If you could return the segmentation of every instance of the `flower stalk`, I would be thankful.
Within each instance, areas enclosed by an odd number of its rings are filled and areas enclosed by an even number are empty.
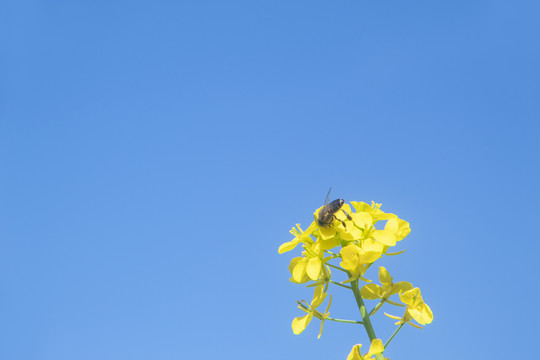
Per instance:
[[[359,290],[358,280],[356,280],[351,283],[352,288],[360,313],[362,317],[362,321],[369,338],[370,342],[372,342],[377,339],[370,319],[370,315],[368,313]],[[375,354],[375,360],[384,360],[382,353],[378,353],[380,354]]]
[[[370,311],[369,315],[370,317],[374,315],[384,304],[386,301],[386,299],[384,298]]]
[[[290,262],[289,269],[291,276],[290,281],[314,289],[312,302],[298,301],[298,308],[306,314],[293,319],[292,328],[294,334],[301,334],[313,319],[320,321],[319,339],[322,335],[324,322],[329,321],[363,325],[370,342],[368,352],[363,354],[361,350],[361,344],[355,344],[346,360],[388,360],[383,354],[390,343],[406,323],[421,329],[413,320],[422,325],[430,324],[434,318],[430,308],[423,300],[420,290],[407,281],[395,282],[386,267],[380,266],[378,274],[380,285],[372,280],[369,274],[374,263],[386,255],[398,256],[405,250],[389,252],[390,248],[394,247],[410,233],[409,223],[399,218],[395,214],[382,212],[380,204],[357,202],[346,204],[344,200],[338,199],[326,204],[314,212],[314,220],[305,231],[298,224],[289,231],[295,237],[278,248],[279,254],[293,250],[298,246],[302,247],[301,256],[294,257]],[[332,301],[332,294],[328,295],[329,291],[335,289],[330,284],[351,290],[354,295],[362,320],[349,320],[330,317],[330,308]],[[397,328],[384,345],[376,335],[371,319],[385,303],[391,306],[406,307],[403,316],[384,314],[396,321]],[[378,301],[371,311],[367,310],[366,301]],[[364,285],[360,287],[360,280],[365,281]],[[334,274],[331,269],[340,270]],[[400,303],[395,301],[398,296]]]
[[[394,332],[384,345],[385,350],[389,345],[392,340],[397,334],[405,324],[406,323],[402,323]]]

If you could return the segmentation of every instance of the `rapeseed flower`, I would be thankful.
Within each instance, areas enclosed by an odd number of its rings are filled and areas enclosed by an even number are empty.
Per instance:
[[[350,282],[360,278],[364,280],[362,276],[369,266],[372,263],[378,259],[383,254],[383,248],[381,245],[374,242],[366,242],[362,243],[362,247],[354,244],[350,244],[342,248],[340,252],[342,260],[340,266],[348,271],[351,277],[345,282]]]
[[[415,288],[404,292],[399,295],[402,302],[407,305],[406,312],[406,316],[412,318],[422,325],[428,324],[432,322],[433,318],[433,314],[429,306],[425,304],[422,298],[421,293],[419,288]]]
[[[383,204],[372,202],[371,205],[364,202],[351,201],[351,205],[354,207],[357,212],[366,212],[370,214],[373,218],[373,224],[381,220],[387,220],[391,218],[397,217],[395,214],[383,212],[380,208]]]
[[[402,302],[407,305],[406,310],[404,314],[401,318],[384,313],[389,317],[400,320],[394,324],[399,325],[407,323],[415,327],[420,328],[422,327],[416,325],[411,322],[412,319],[416,320],[420,325],[425,325],[431,323],[433,320],[433,314],[429,306],[425,304],[422,298],[421,293],[419,288],[415,288],[404,292],[399,295]]]
[[[363,237],[366,238],[372,237],[377,241],[387,246],[392,246],[396,245],[396,241],[399,241],[406,237],[410,232],[410,228],[409,223],[397,217],[397,215],[390,213],[384,213],[380,208],[381,204],[377,204],[372,202],[371,206],[363,202],[354,202],[350,202],[357,211],[353,216],[353,220],[359,227],[363,228],[364,232]],[[374,226],[377,222],[382,220],[387,220],[384,230],[377,230]]]
[[[413,287],[411,283],[403,281],[397,283],[393,283],[393,279],[390,275],[386,268],[381,266],[379,269],[379,279],[381,283],[381,286],[373,283],[364,285],[361,289],[361,296],[365,299],[371,300],[376,299],[381,299],[388,302],[389,297],[400,292],[403,292],[412,289]]]
[[[347,204],[340,200],[332,204],[331,211],[320,219],[319,215],[324,206],[314,210],[314,220],[305,231],[297,224],[290,231],[294,238],[278,247],[278,253],[289,252],[301,244],[302,250],[301,256],[294,257],[289,264],[290,280],[295,283],[308,283],[307,287],[315,287],[311,302],[298,301],[298,306],[306,315],[293,318],[291,326],[294,334],[300,334],[305,330],[314,317],[321,321],[318,338],[321,337],[325,320],[363,325],[371,341],[369,352],[362,356],[360,344],[354,345],[346,360],[387,360],[383,355],[385,348],[405,324],[421,327],[411,322],[415,320],[420,325],[430,324],[434,318],[429,306],[424,303],[419,289],[407,281],[394,282],[392,277],[385,267],[379,267],[379,285],[364,277],[368,269],[383,255],[398,255],[406,250],[391,253],[387,251],[406,237],[411,231],[409,223],[392,213],[387,213],[381,210],[381,204],[374,203],[354,202]],[[328,288],[336,286],[350,290],[355,298],[362,318],[358,320],[339,319],[330,317],[329,311],[332,301],[332,295],[327,294]],[[399,306],[405,306],[405,314],[401,317],[385,314],[391,318],[399,320],[396,324],[400,325],[383,346],[382,340],[377,339],[370,319],[386,302]],[[349,278],[344,281],[335,279],[330,271],[331,268],[344,271]],[[363,300],[374,300],[381,299],[369,313]],[[399,295],[402,304],[388,300],[393,295]],[[328,304],[324,312],[317,310],[328,297]],[[359,289],[359,279],[369,283]],[[319,226],[319,220],[324,224]]]
[[[289,232],[296,237],[288,242],[284,243],[279,247],[278,252],[280,254],[291,250],[295,248],[299,243],[310,244],[314,242],[310,235],[316,228],[315,222],[311,222],[313,223],[305,230],[307,231],[303,231],[299,224],[296,224],[296,229],[294,226]]]
[[[321,320],[320,330],[318,336],[319,339],[322,334],[324,322],[329,315],[329,310],[331,303],[331,295],[327,307],[324,313],[317,311],[316,308],[321,305],[324,301],[327,295],[324,291],[324,286],[319,284],[315,289],[313,298],[310,305],[307,305],[307,303],[300,303],[298,307],[302,310],[308,314],[301,317],[297,317],[293,320],[292,325],[293,333],[297,335],[303,332],[314,316]]]
[[[374,355],[381,354],[384,350],[383,342],[379,339],[374,339],[371,344],[369,351],[363,356],[360,351],[362,345],[360,344],[354,345],[352,349],[347,358],[347,360],[372,360]]]
[[[289,266],[290,271],[292,276],[290,281],[297,283],[304,283],[310,280],[318,281],[322,269],[324,252],[319,241],[308,245],[303,245],[305,250],[302,254],[302,257],[293,258]]]

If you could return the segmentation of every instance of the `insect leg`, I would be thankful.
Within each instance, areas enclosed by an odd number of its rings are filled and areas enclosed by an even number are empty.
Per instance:
[[[346,216],[348,220],[352,220],[352,218],[349,214],[349,213],[342,209],[341,210]]]
[[[342,220],[341,220],[338,218],[337,217],[335,214],[332,214],[332,215],[334,218],[335,219],[341,222],[344,227],[346,228],[346,223]]]

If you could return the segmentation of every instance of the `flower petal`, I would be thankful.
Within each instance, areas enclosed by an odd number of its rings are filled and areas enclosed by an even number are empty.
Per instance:
[[[339,244],[339,240],[337,236],[335,236],[328,238],[324,239],[321,237],[318,242],[320,245],[321,250],[329,250],[338,246]]]
[[[412,289],[413,287],[413,285],[409,282],[406,281],[403,281],[393,284],[392,290],[390,294],[391,295],[395,294],[399,292],[404,292]]]
[[[325,228],[327,227],[319,227],[319,233],[321,237],[321,239],[326,240],[331,238],[335,236],[336,234],[336,229],[333,227]]]
[[[431,310],[427,304],[423,303],[422,304],[414,308],[409,308],[408,311],[409,313],[419,324],[424,325],[431,323],[433,319],[433,315]]]
[[[327,293],[324,293],[324,285],[320,285],[315,288],[313,300],[311,302],[311,308],[314,309],[318,307],[325,300]]]
[[[368,285],[364,285],[361,289],[361,294],[362,298],[370,300],[377,299],[380,297],[380,288],[378,285],[374,284],[366,284]]]
[[[296,238],[288,242],[284,243],[279,247],[278,252],[280,254],[287,252],[294,249],[301,241],[300,238]]]
[[[413,306],[419,302],[423,302],[419,288],[416,288],[409,290],[399,294],[400,299],[404,304],[408,305]]]
[[[361,350],[361,344],[356,344],[358,345],[354,345],[352,349],[347,358],[347,360],[362,360],[363,358],[361,355],[360,348]]]
[[[303,332],[311,320],[313,315],[311,313],[301,317],[297,317],[293,319],[292,325],[293,333],[297,335]]]
[[[371,215],[369,213],[365,212],[360,212],[350,215],[353,219],[352,221],[358,226],[365,229],[373,224],[373,219]]]
[[[322,262],[322,260],[317,256],[309,259],[307,263],[306,270],[307,275],[308,275],[311,280],[316,280],[318,279],[321,272]]]
[[[374,239],[383,244],[389,246],[395,246],[396,242],[396,238],[394,234],[391,232],[387,230],[375,230],[372,235]]]
[[[406,237],[410,232],[411,231],[410,226],[410,225],[407,221],[400,219],[396,217],[387,221],[385,228],[385,230],[387,230],[395,234],[396,236],[396,240],[399,241]]]
[[[307,259],[302,257],[296,257],[298,258],[293,258],[289,267],[290,268],[292,277],[292,281],[296,283],[304,283],[308,281],[309,279],[306,273],[306,271]],[[294,263],[295,261],[294,266],[293,265],[293,261]],[[292,270],[291,270],[291,266],[292,266]]]
[[[350,241],[361,239],[363,235],[363,231],[355,226],[351,222],[347,222],[348,225],[344,228],[340,227],[339,235],[343,240]]]
[[[384,351],[384,347],[381,339],[374,339],[372,342],[368,353],[367,356],[375,355],[383,352]]]
[[[379,279],[382,285],[391,286],[392,284],[392,278],[388,271],[387,272],[386,268],[381,266],[380,268],[379,266]]]

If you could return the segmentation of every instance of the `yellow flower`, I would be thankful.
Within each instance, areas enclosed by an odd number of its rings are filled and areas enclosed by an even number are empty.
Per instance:
[[[313,240],[310,236],[316,228],[316,223],[312,221],[312,223],[305,232],[301,229],[300,224],[296,224],[297,230],[294,226],[289,232],[296,237],[288,242],[284,243],[279,247],[278,252],[280,254],[289,251],[293,249],[301,242],[307,244],[312,244]]]
[[[303,332],[314,316],[321,320],[320,330],[318,336],[319,339],[322,334],[324,322],[329,315],[329,310],[331,303],[331,295],[329,300],[328,305],[324,313],[317,311],[316,308],[321,305],[324,301],[326,297],[327,293],[324,292],[324,285],[320,285],[315,288],[314,296],[309,306],[299,302],[299,308],[307,313],[307,314],[301,317],[297,317],[293,320],[292,325],[293,333],[297,335]]]
[[[371,205],[364,202],[351,201],[351,205],[355,208],[357,212],[366,212],[370,214],[373,218],[375,223],[381,220],[387,220],[392,218],[397,217],[395,214],[383,212],[380,208],[382,204],[378,204],[372,201]]]
[[[326,238],[321,235],[321,233],[320,229],[316,229],[313,234],[313,235],[317,237],[317,242],[321,244],[320,245],[323,250],[328,250],[332,249],[336,247],[340,244],[340,240],[339,236],[335,235],[336,236],[326,237]],[[324,228],[322,228],[326,230],[328,229]]]
[[[347,358],[347,360],[372,360],[374,355],[382,353],[384,350],[383,342],[379,339],[374,339],[371,344],[370,349],[368,353],[363,356],[360,351],[361,347],[361,344],[354,345],[352,349]],[[388,360],[387,358],[384,359]]]
[[[365,299],[373,300],[378,298],[387,301],[389,297],[400,292],[403,292],[412,289],[413,287],[411,283],[404,281],[399,282],[394,284],[393,279],[385,268],[386,267],[379,267],[379,279],[382,285],[382,286],[375,284],[367,284],[361,288],[361,296]]]
[[[397,241],[399,241],[406,237],[410,232],[411,231],[410,226],[410,224],[406,221],[396,217],[388,220],[385,226],[385,230],[389,231],[389,232],[393,233],[396,238]]]
[[[378,259],[383,254],[383,246],[373,241],[364,241],[361,247],[354,244],[350,244],[342,248],[340,252],[342,259],[340,266],[350,272],[351,276],[347,281],[348,282],[353,281],[361,277],[367,269],[369,265]]]
[[[423,325],[431,323],[433,319],[433,314],[429,306],[425,304],[422,298],[421,293],[419,288],[415,288],[408,291],[406,291],[400,294],[400,298],[403,303],[407,305],[406,314],[415,319],[419,324]]]
[[[402,318],[401,318],[384,313],[389,317],[395,319],[401,320],[394,324],[399,325],[404,323],[408,323],[414,327],[421,328],[420,326],[416,325],[411,322],[412,319],[416,320],[419,324],[424,325],[431,323],[433,319],[433,314],[429,306],[425,304],[422,298],[421,293],[419,288],[415,288],[404,292],[399,295],[402,302],[407,305],[405,313]]]
[[[291,260],[289,266],[289,270],[292,276],[291,275],[290,281],[294,283],[299,283],[297,284],[305,283],[309,281],[309,277],[306,272],[306,270],[308,259],[304,257],[296,257]]]
[[[396,243],[396,237],[394,233],[386,229],[384,230],[378,230],[374,227],[375,221],[371,213],[365,212],[358,212],[351,215],[352,221],[356,226],[357,230],[359,228],[361,232],[359,239],[368,239],[372,238],[384,245],[389,246],[394,246]]]
[[[375,204],[373,201],[371,206],[363,202],[354,202],[350,202],[357,211],[353,216],[353,222],[364,229],[364,238],[372,237],[379,242],[387,246],[394,246],[396,242],[401,240],[409,234],[411,230],[408,222],[398,218],[395,214],[385,213],[380,209],[381,204]],[[381,220],[388,220],[385,225],[385,229],[381,230],[375,229],[374,224]]]
[[[297,257],[292,259],[289,268],[292,276],[290,280],[295,283],[304,283],[310,280],[318,280],[322,269],[324,251],[321,249],[320,242],[316,242],[309,245],[304,245],[305,251],[302,253],[303,257]]]

